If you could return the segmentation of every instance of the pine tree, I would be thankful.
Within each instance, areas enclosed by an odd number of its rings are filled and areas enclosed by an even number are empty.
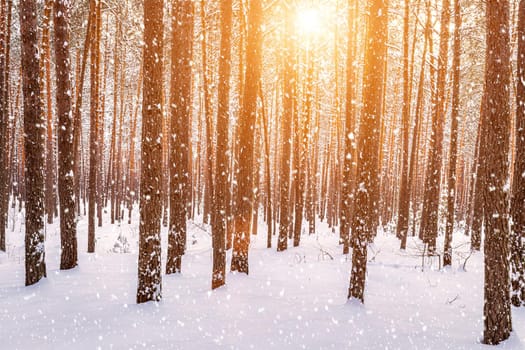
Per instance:
[[[191,203],[190,137],[191,89],[191,69],[193,30],[193,5],[192,1],[178,0],[173,2],[174,13],[172,20],[171,76],[170,97],[171,120],[170,155],[170,209],[168,247],[168,255],[166,267],[166,274],[181,272],[181,260],[185,251],[186,241],[187,220]]]
[[[5,31],[6,25],[6,4],[5,0],[0,1],[0,96],[4,96],[6,93],[6,83],[5,79],[8,68],[6,61],[6,45],[7,47],[6,33],[9,28]],[[0,171],[0,251],[6,251],[6,236],[7,214],[8,193],[7,188],[4,188],[4,184],[7,183],[7,171]],[[0,101],[0,149],[4,150],[7,148],[8,140],[8,126],[7,100],[2,98]],[[6,152],[0,152],[0,169],[7,169],[9,160],[7,156]]]
[[[231,264],[231,270],[248,274],[249,270],[248,259],[248,253],[250,241],[250,225],[252,217],[252,203],[254,198],[253,189],[253,172],[254,130],[256,122],[257,100],[261,74],[262,42],[262,35],[261,26],[263,13],[261,0],[251,0],[248,13],[248,28],[246,52],[246,70],[245,74],[241,113],[239,119],[239,129],[240,135],[239,142],[237,192],[234,239],[233,244],[233,252]]]
[[[294,78],[295,62],[293,23],[293,8],[290,4],[286,11],[285,36],[284,40],[285,44],[285,53],[283,79],[283,108],[281,125],[282,131],[282,145],[280,175],[280,219],[279,232],[277,246],[277,251],[282,251],[287,249],[291,218],[290,215],[290,181],[291,159],[292,129],[292,122],[294,118],[295,85]]]
[[[460,65],[461,45],[460,34],[461,20],[460,5],[459,0],[454,0],[454,20],[455,24],[454,31],[454,42],[452,67],[453,73],[451,126],[450,137],[449,166],[448,172],[447,199],[447,219],[444,248],[443,265],[447,266],[452,264],[452,250],[451,245],[453,233],[455,216],[456,186],[456,175],[457,163],[458,141],[459,108],[460,90]]]
[[[89,180],[88,188],[89,192],[88,207],[88,252],[95,252],[95,217],[97,193],[97,180],[98,166],[97,162],[98,152],[98,108],[99,96],[98,98],[99,58],[99,43],[97,39],[98,25],[97,14],[97,10],[100,0],[90,0],[90,6],[91,28],[91,36],[94,40],[91,44],[90,53],[91,51],[90,59],[91,63],[90,70],[90,122],[89,145]]]
[[[516,113],[515,135],[516,139],[514,171],[512,189],[511,213],[513,226],[512,227],[510,239],[512,297],[512,303],[516,306],[525,306],[525,214],[524,210],[525,202],[525,157],[523,156],[525,153],[525,0],[519,1],[517,37],[518,41],[517,64]]]
[[[24,134],[25,161],[26,211],[25,252],[26,285],[31,285],[38,282],[41,278],[46,277],[45,250],[44,241],[44,217],[45,213],[44,202],[44,177],[43,170],[45,165],[44,158],[44,135],[42,126],[45,120],[40,101],[39,68],[40,59],[38,53],[38,36],[37,5],[35,0],[20,0],[21,55],[23,92]]]
[[[378,181],[379,171],[379,137],[382,114],[384,69],[386,56],[387,30],[388,21],[387,16],[388,5],[386,0],[372,0],[369,6],[369,15],[365,54],[365,63],[363,75],[363,109],[359,128],[357,152],[359,156],[357,160],[357,186],[355,190],[355,210],[352,222],[352,245],[353,249],[351,274],[348,298],[354,298],[363,302],[366,276],[367,252],[368,243],[375,232],[376,214],[378,203],[373,200],[378,198],[379,185]]]
[[[500,343],[509,337],[512,329],[510,291],[509,264],[509,202],[507,186],[509,167],[508,157],[510,138],[510,108],[509,104],[510,70],[509,0],[494,0],[486,3],[486,43],[487,47],[486,58],[486,73],[485,77],[487,126],[484,137],[489,147],[484,164],[486,176],[486,187],[482,189],[485,206],[485,243],[484,247],[485,259],[484,331],[483,342],[492,345]]]
[[[138,275],[137,304],[149,301],[159,301],[161,297],[161,240],[160,236],[161,222],[162,152],[162,136],[161,132],[162,118],[161,106],[162,102],[163,60],[163,0],[149,0],[144,2],[144,68],[142,116],[141,169],[140,192],[140,207]]]
[[[61,256],[60,269],[69,269],[75,267],[78,259],[77,254],[74,185],[73,181],[74,175],[73,130],[71,91],[70,60],[69,44],[70,40],[69,18],[70,8],[70,0],[55,0],[54,5],[54,28],[55,38],[54,42],[56,62],[56,100],[58,119],[58,183],[60,210]]]
[[[448,58],[449,25],[450,21],[450,0],[443,0],[442,5],[441,20],[440,39],[435,99],[433,108],[432,123],[432,128],[429,149],[430,153],[427,168],[425,183],[425,190],[423,208],[423,214],[421,229],[424,242],[428,244],[428,248],[429,254],[434,254],[436,247],[436,240],[438,232],[439,220],[439,208],[441,189],[441,181],[443,150],[443,140],[445,113],[445,95]]]
[[[219,66],[218,99],[217,124],[217,143],[215,155],[216,160],[215,173],[215,182],[213,200],[212,234],[213,256],[212,290],[225,284],[226,264],[226,253],[227,207],[228,175],[228,150],[229,104],[231,61],[232,6],[230,0],[221,0],[220,4],[221,22],[221,36]]]
[[[401,183],[399,192],[398,215],[396,234],[402,241],[401,249],[405,249],[406,245],[406,237],[408,234],[409,212],[410,207],[409,182],[408,178],[409,174],[409,155],[408,151],[409,147],[410,109],[409,59],[409,32],[410,10],[410,4],[409,0],[404,0],[404,7],[403,42],[403,92],[402,115],[402,151],[401,155],[402,159],[402,164]]]

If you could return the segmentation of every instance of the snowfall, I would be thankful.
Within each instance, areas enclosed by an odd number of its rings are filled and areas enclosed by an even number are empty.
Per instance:
[[[60,252],[58,220],[46,227],[46,251],[47,277],[34,286],[24,287],[24,232],[23,211],[10,210],[6,253],[0,253],[0,349],[404,349],[525,349],[525,309],[513,308],[513,331],[510,339],[496,347],[481,344],[483,325],[483,253],[470,253],[468,238],[459,227],[454,237],[454,259],[452,268],[441,269],[437,258],[422,259],[423,247],[419,240],[409,237],[407,251],[399,250],[399,242],[388,227],[379,231],[374,243],[369,248],[365,305],[347,299],[352,256],[343,255],[337,234],[320,221],[315,235],[303,234],[300,247],[281,252],[266,248],[266,227],[261,217],[257,236],[252,236],[249,261],[250,275],[227,273],[227,285],[214,291],[210,291],[212,258],[210,229],[199,220],[188,223],[188,246],[183,261],[181,274],[162,277],[162,302],[137,305],[135,301],[137,283],[138,213],[134,212],[132,224],[111,225],[106,212],[103,226],[96,230],[96,254],[87,254],[87,221],[84,216],[78,223],[79,266],[69,271],[59,271]],[[166,260],[167,235],[164,227],[162,233],[163,264]],[[443,236],[438,242],[442,251]]]

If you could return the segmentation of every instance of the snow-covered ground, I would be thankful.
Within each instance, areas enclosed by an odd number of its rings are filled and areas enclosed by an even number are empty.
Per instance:
[[[0,349],[304,349],[488,349],[493,347],[481,345],[483,297],[483,255],[479,253],[469,256],[468,238],[458,231],[454,238],[454,266],[441,271],[436,260],[421,261],[421,243],[411,238],[406,252],[400,252],[398,239],[380,231],[374,245],[370,247],[365,305],[346,302],[350,270],[350,258],[342,255],[337,236],[322,223],[317,225],[317,235],[303,235],[301,246],[279,254],[273,249],[266,249],[265,226],[261,224],[258,236],[253,236],[250,252],[250,276],[227,274],[227,286],[211,292],[211,239],[206,227],[200,224],[189,223],[188,251],[183,260],[183,274],[163,277],[163,300],[159,303],[136,304],[138,224],[110,225],[107,216],[103,227],[97,230],[97,254],[87,254],[87,221],[83,218],[78,225],[79,247],[79,267],[70,271],[59,271],[59,231],[56,223],[47,227],[46,257],[48,278],[31,287],[24,287],[23,226],[18,215],[14,231],[8,230],[8,254],[0,254]],[[500,349],[525,349],[525,310],[513,309],[514,332],[509,340],[495,348]],[[166,252],[166,232],[163,228],[163,252]]]

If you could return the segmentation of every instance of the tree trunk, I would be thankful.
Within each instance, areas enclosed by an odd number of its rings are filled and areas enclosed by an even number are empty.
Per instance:
[[[9,68],[6,63],[6,57],[5,55],[7,43],[6,37],[6,33],[9,29],[6,26],[6,4],[5,0],[0,1],[0,96],[6,96],[6,81],[5,79]],[[0,251],[6,251],[6,243],[7,205],[8,199],[3,198],[9,196],[8,192],[4,185],[9,180],[6,178],[7,174],[5,171],[0,171],[0,195],[2,196],[0,200]],[[0,149],[5,150],[8,144],[8,131],[7,127],[9,118],[7,111],[7,100],[2,98],[0,101]],[[8,169],[8,158],[6,152],[0,152],[0,169]]]
[[[293,37],[294,33],[293,26],[293,6],[286,10],[287,19],[285,25],[285,53],[283,79],[283,110],[281,118],[282,138],[282,148],[280,170],[280,197],[279,232],[277,246],[277,251],[282,251],[287,249],[291,218],[290,213],[290,181],[291,159],[292,131],[292,122],[294,118],[295,84],[294,79],[295,61],[294,42]]]
[[[396,233],[406,247],[406,237],[408,232],[410,201],[410,193],[408,177],[409,177],[409,152],[408,154],[409,144],[410,114],[410,104],[411,102],[409,76],[409,33],[410,11],[410,4],[409,0],[405,0],[404,5],[403,47],[403,92],[402,115],[402,151],[401,155],[402,159],[401,184],[399,192],[398,213]],[[401,249],[405,249],[402,243]]]
[[[461,25],[460,0],[454,0],[454,20],[455,24],[454,31],[454,43],[452,69],[453,71],[452,104],[450,142],[448,178],[447,193],[447,221],[444,248],[443,265],[448,266],[452,264],[452,250],[451,245],[453,234],[455,215],[456,183],[456,172],[458,144],[458,137],[460,86],[460,58],[461,52],[460,29]]]
[[[525,0],[519,1],[518,28],[517,32],[518,42],[517,65],[516,114],[516,119],[515,132],[516,142],[514,171],[512,189],[511,215],[513,224],[510,238],[511,246],[511,260],[510,258],[511,267],[512,303],[516,306],[525,306],[525,212],[523,209],[525,205],[525,157],[523,156],[525,153]]]
[[[228,181],[228,156],[229,110],[230,76],[231,72],[231,52],[232,18],[233,17],[231,1],[227,0],[220,1],[220,25],[221,31],[220,48],[218,94],[217,129],[217,143],[215,155],[216,160],[215,171],[215,182],[213,200],[212,234],[213,258],[212,289],[217,288],[225,284],[226,264],[227,203]]]
[[[92,19],[91,24],[91,37],[95,39],[92,43],[90,61],[91,61],[90,74],[90,110],[89,163],[89,183],[88,188],[89,192],[88,207],[88,252],[92,254],[95,250],[95,216],[97,193],[97,158],[98,154],[97,150],[98,132],[98,70],[98,64],[99,44],[96,39],[97,37],[97,14],[98,0],[91,0],[90,5],[90,15]]]
[[[171,80],[170,104],[171,114],[170,163],[170,213],[168,243],[168,255],[166,267],[166,274],[181,272],[181,260],[185,250],[186,240],[186,222],[191,204],[190,167],[190,147],[191,95],[191,69],[193,30],[193,3],[183,0],[173,1],[174,14],[172,21]]]
[[[441,16],[441,26],[436,89],[434,112],[432,116],[432,129],[429,148],[429,156],[427,167],[423,208],[423,219],[426,222],[422,226],[422,234],[424,242],[428,244],[428,250],[429,254],[433,254],[436,249],[436,239],[438,234],[439,220],[439,207],[441,192],[441,183],[443,148],[443,137],[445,118],[445,94],[448,59],[449,26],[450,20],[450,0],[443,0]]]
[[[53,0],[46,0],[44,6],[42,29],[42,39],[41,65],[41,71],[40,69],[41,79],[42,101],[46,117],[46,162],[45,185],[45,204],[48,224],[52,224],[55,213],[55,168],[56,164],[55,159],[55,147],[53,128],[53,117],[51,89],[51,62],[50,39],[50,33],[52,16]]]
[[[56,100],[58,120],[58,185],[60,208],[61,264],[60,269],[69,269],[75,267],[78,261],[77,250],[74,187],[73,179],[74,163],[73,140],[72,102],[71,97],[70,54],[69,49],[70,35],[69,22],[70,2],[66,0],[59,0],[54,2],[54,20],[56,71]]]
[[[340,221],[340,238],[343,242],[343,253],[348,255],[350,246],[350,232],[353,203],[354,182],[352,178],[354,173],[355,155],[355,110],[354,106],[355,94],[355,73],[354,69],[355,43],[356,36],[354,23],[355,21],[356,4],[355,0],[349,1],[348,18],[348,40],[346,70],[346,99],[345,122],[344,149],[343,166],[341,186]]]
[[[263,17],[262,0],[251,0],[248,13],[248,28],[246,54],[246,69],[244,81],[244,89],[241,113],[239,119],[239,131],[242,136],[239,141],[237,193],[233,247],[233,252],[230,270],[248,274],[249,270],[248,259],[248,253],[250,241],[250,225],[252,217],[252,205],[254,197],[253,190],[253,173],[252,169],[254,146],[254,130],[256,122],[258,87],[260,83],[262,51],[262,30],[261,26]]]
[[[382,107],[384,68],[386,57],[387,31],[388,24],[387,15],[388,6],[386,0],[374,0],[370,2],[367,37],[367,45],[365,51],[365,63],[363,75],[363,109],[359,129],[357,154],[359,154],[357,169],[357,185],[355,199],[355,210],[352,222],[352,244],[353,248],[350,284],[348,298],[354,298],[364,302],[364,297],[367,257],[367,243],[374,234],[376,221],[374,211],[377,211],[378,203],[373,200],[378,198],[379,154],[379,131],[382,117],[381,113]]]
[[[487,124],[485,138],[490,147],[484,165],[486,174],[490,174],[486,179],[486,187],[482,189],[485,206],[485,228],[486,236],[484,250],[485,255],[484,318],[484,330],[483,343],[491,345],[498,344],[508,338],[512,329],[509,269],[509,202],[507,186],[509,167],[509,147],[511,122],[509,105],[510,69],[509,0],[487,1],[486,8],[487,31],[486,40],[487,45],[485,85],[487,89],[486,104]]]
[[[144,68],[143,91],[142,126],[141,161],[140,208],[138,275],[137,304],[149,301],[161,301],[161,239],[160,235],[162,168],[162,138],[160,126],[162,122],[162,112],[161,107],[162,99],[163,63],[163,0],[144,1]]]
[[[202,54],[203,94],[204,113],[206,137],[205,136],[206,146],[206,157],[205,172],[204,176],[205,180],[204,193],[203,220],[205,223],[209,223],[212,208],[213,184],[213,155],[212,114],[210,94],[210,82],[207,52],[208,32],[206,28],[206,23],[205,0],[200,0],[201,14],[201,22],[202,38],[201,42]]]
[[[25,282],[26,286],[37,283],[42,277],[46,277],[44,234],[44,218],[45,214],[44,201],[44,177],[43,170],[45,165],[44,156],[44,129],[40,127],[45,121],[40,100],[39,70],[38,39],[37,32],[38,28],[36,0],[20,0],[21,53],[22,75],[24,102],[24,122],[25,164],[26,210],[25,237],[25,265],[26,275]]]

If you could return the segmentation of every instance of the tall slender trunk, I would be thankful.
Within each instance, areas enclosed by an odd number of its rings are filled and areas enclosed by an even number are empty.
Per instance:
[[[525,306],[525,214],[523,210],[525,203],[525,157],[522,156],[525,154],[525,0],[519,1],[518,28],[517,78],[516,101],[516,119],[515,132],[516,142],[514,172],[512,189],[511,215],[513,224],[510,238],[511,246],[511,257],[510,261],[511,265],[512,303],[516,306]]]
[[[170,96],[171,121],[170,154],[170,211],[168,245],[168,256],[166,266],[166,274],[181,272],[181,263],[186,244],[186,222],[191,204],[190,167],[190,138],[189,133],[191,126],[190,122],[191,104],[191,70],[193,27],[193,2],[182,0],[174,0],[173,5],[174,12],[172,22],[171,77]]]
[[[279,234],[277,244],[277,251],[282,251],[287,249],[291,218],[290,215],[290,181],[291,159],[292,129],[292,122],[294,118],[295,84],[293,79],[295,67],[295,61],[294,42],[293,37],[294,33],[293,28],[293,6],[286,10],[287,19],[285,23],[285,44],[283,82],[284,93],[282,94],[283,102],[283,110],[281,118],[282,140],[282,147],[280,169],[280,195]]]
[[[353,203],[354,198],[353,194],[354,188],[353,173],[356,153],[355,140],[355,77],[356,77],[354,65],[355,57],[355,43],[356,39],[355,26],[355,15],[357,4],[355,0],[349,1],[348,16],[348,36],[346,69],[346,99],[345,122],[344,149],[343,166],[341,186],[340,221],[340,238],[343,242],[343,253],[348,255],[350,246],[350,233]],[[338,70],[338,66],[334,69]]]
[[[379,131],[382,118],[383,90],[384,68],[386,57],[387,31],[388,23],[387,15],[388,5],[386,0],[374,0],[370,2],[367,38],[368,45],[365,50],[365,63],[363,75],[363,107],[358,137],[357,184],[355,199],[355,211],[352,222],[352,244],[353,248],[350,284],[348,298],[355,298],[364,303],[364,294],[367,258],[367,246],[370,239],[374,235],[377,213],[377,203],[379,187],[378,179],[379,173]]]
[[[454,36],[453,61],[452,65],[453,75],[451,123],[449,161],[447,195],[447,221],[444,247],[443,266],[452,265],[452,250],[451,245],[453,233],[455,216],[456,184],[457,153],[458,149],[459,102],[460,94],[460,64],[461,46],[460,29],[461,25],[460,0],[454,0]]]
[[[98,119],[98,66],[99,44],[97,40],[97,8],[100,0],[90,0],[90,15],[92,19],[91,24],[91,37],[95,39],[92,44],[90,60],[91,64],[90,69],[90,129],[89,142],[90,146],[89,153],[89,181],[88,188],[89,192],[88,207],[88,252],[91,253],[95,251],[95,216],[97,193],[97,165],[98,147],[97,143],[98,139]]]
[[[38,34],[37,5],[35,0],[20,0],[21,55],[23,92],[24,100],[24,145],[26,158],[25,163],[26,212],[25,237],[25,285],[31,285],[37,283],[41,278],[46,277],[44,234],[44,218],[45,214],[44,199],[44,177],[43,170],[45,165],[44,156],[44,129],[39,126],[44,125],[45,121],[41,103],[39,76]]]
[[[410,11],[410,4],[409,0],[405,0],[404,5],[403,45],[403,92],[402,115],[402,151],[401,155],[402,159],[401,184],[399,192],[399,205],[397,224],[397,236],[406,243],[406,237],[408,233],[410,200],[409,191],[409,182],[408,178],[409,174],[409,152],[408,154],[409,144],[410,114],[410,106],[411,102],[409,78],[409,33]],[[400,247],[403,249],[406,247]]]
[[[201,42],[202,54],[203,93],[204,114],[206,135],[206,155],[205,176],[203,218],[204,222],[208,224],[210,217],[212,208],[213,184],[213,137],[212,114],[210,94],[210,82],[207,52],[208,36],[205,7],[205,0],[200,0],[201,14],[201,22],[202,38]]]
[[[51,27],[53,2],[52,0],[46,0],[44,4],[44,8],[42,28],[42,35],[41,39],[42,43],[41,62],[41,83],[43,110],[45,111],[46,119],[46,163],[45,186],[45,194],[46,198],[45,203],[48,224],[52,224],[55,213],[55,168],[56,164],[55,159],[55,147],[53,127],[52,92],[51,83],[51,60],[50,37],[50,31]]]
[[[229,120],[229,101],[231,66],[231,52],[232,20],[233,14],[231,1],[227,0],[220,1],[220,25],[221,31],[220,48],[218,94],[217,127],[217,144],[215,154],[216,161],[215,170],[215,182],[213,198],[212,225],[213,262],[212,283],[212,290],[225,284],[226,266],[226,245],[227,223],[227,207],[228,203],[226,194],[229,190],[228,185],[228,137],[230,121]]]
[[[144,65],[142,121],[141,162],[139,244],[137,304],[149,301],[159,301],[161,297],[161,239],[160,235],[162,168],[162,136],[159,126],[162,122],[162,115],[163,49],[163,16],[164,0],[150,0],[144,2]]]
[[[253,173],[252,169],[254,146],[254,131],[256,120],[258,88],[261,76],[262,42],[262,26],[263,13],[261,0],[251,0],[248,12],[248,28],[246,54],[246,70],[244,80],[244,89],[241,113],[239,119],[239,130],[242,135],[239,139],[239,148],[238,161],[239,175],[237,181],[237,195],[232,259],[231,264],[231,270],[249,274],[248,255],[250,240],[250,224],[252,216],[253,188]]]
[[[54,21],[56,69],[56,100],[58,120],[58,188],[60,207],[61,264],[60,269],[69,269],[75,267],[78,261],[77,252],[74,188],[73,177],[74,163],[72,110],[71,83],[70,53],[69,49],[70,35],[69,22],[70,4],[69,0],[56,0],[54,4]]]
[[[436,239],[438,234],[439,220],[439,207],[441,192],[441,182],[443,151],[443,139],[445,115],[445,94],[448,59],[449,26],[450,20],[450,0],[443,0],[441,16],[441,26],[436,89],[435,107],[432,117],[432,131],[430,139],[429,151],[430,151],[425,182],[425,189],[423,209],[423,219],[427,221],[423,226],[422,233],[424,242],[428,244],[428,250],[429,254],[433,254],[436,249]]]
[[[487,1],[486,8],[486,42],[487,46],[485,83],[486,89],[486,104],[487,126],[484,130],[486,143],[491,146],[483,165],[486,174],[490,174],[486,179],[486,187],[482,189],[485,206],[485,243],[484,247],[485,259],[484,314],[484,328],[483,343],[494,345],[506,340],[512,331],[510,289],[509,252],[509,203],[508,188],[510,131],[511,123],[509,103],[510,93],[510,47],[509,0]]]
[[[0,3],[0,96],[6,96],[6,80],[7,72],[9,68],[6,64],[6,47],[8,44],[6,38],[6,32],[11,29],[6,27],[6,1],[2,0]],[[8,200],[4,197],[8,197],[7,188],[4,188],[8,180],[5,171],[0,171],[0,193],[1,197],[0,202],[0,251],[6,251],[6,236],[7,214],[7,204]],[[8,131],[7,127],[9,118],[7,111],[7,100],[3,98],[0,101],[0,149],[5,150],[8,143]],[[6,152],[0,152],[0,169],[7,169],[8,158]]]

